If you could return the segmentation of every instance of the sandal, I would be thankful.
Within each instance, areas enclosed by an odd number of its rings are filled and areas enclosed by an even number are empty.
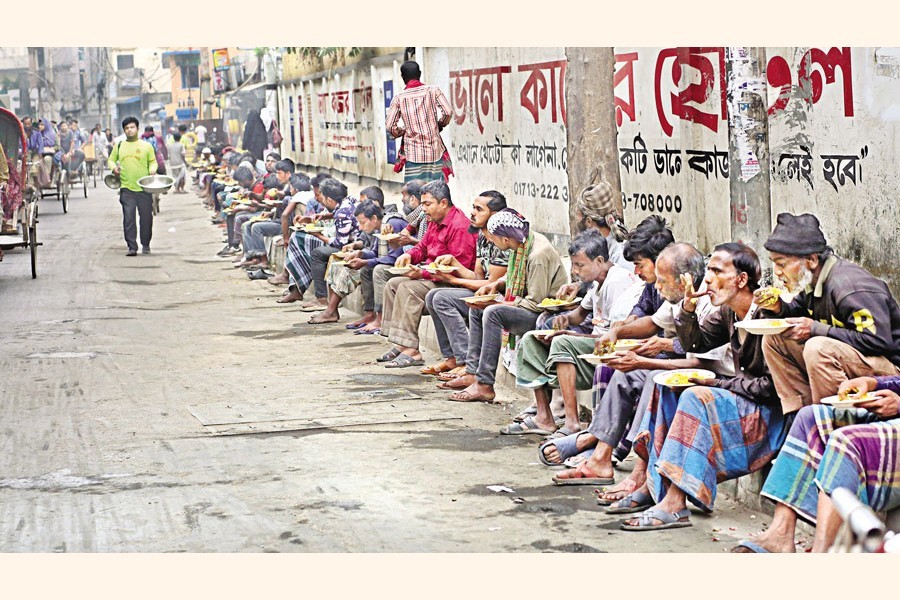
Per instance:
[[[376,360],[376,362],[382,363],[387,362],[394,360],[397,356],[401,354],[401,350],[396,348],[392,348],[392,349]]]
[[[381,329],[378,328],[370,330],[359,329],[354,331],[354,335],[381,335]]]
[[[582,429],[576,432],[569,431],[566,427],[559,427],[554,433],[550,435],[548,439],[553,440],[561,439],[577,433],[581,433]]]
[[[656,507],[652,507],[642,512],[636,517],[638,525],[630,525],[625,522],[620,525],[620,528],[627,531],[651,531],[676,528],[688,527],[693,526],[689,519],[690,511],[687,507],[673,513],[669,513]],[[653,519],[661,522],[657,524],[652,523]]]
[[[456,367],[450,367],[447,362],[448,359],[444,359],[439,362],[421,369],[420,368],[420,373],[424,375],[438,375],[442,373],[447,372],[451,370]]]
[[[415,359],[408,355],[400,353],[392,360],[384,363],[384,368],[403,368],[424,365],[424,359]]]
[[[454,368],[448,371],[439,374],[437,378],[442,381],[451,381],[465,374],[465,365],[461,365]]]
[[[524,435],[528,434],[545,435],[549,435],[554,432],[543,429],[535,422],[533,417],[527,417],[521,422],[508,425],[500,429],[500,433],[504,435]]]
[[[529,416],[533,416],[537,414],[537,406],[529,406],[518,414],[512,418],[514,422],[520,422]]]
[[[610,504],[608,509],[606,510],[607,514],[626,514],[640,512],[648,508],[653,506],[653,501],[650,495],[643,491],[635,491],[619,500]]]
[[[562,472],[552,478],[553,482],[558,485],[593,485],[602,486],[613,485],[615,482],[614,477],[602,477],[591,471],[584,463],[576,469]]]
[[[463,390],[472,384],[468,381],[457,382],[460,380],[467,374],[463,373],[462,375],[453,379],[449,381],[445,381],[441,383],[436,386],[440,389],[449,390]]]
[[[585,431],[580,431],[576,433],[558,437],[554,437],[560,430],[548,437],[546,441],[542,443],[539,449],[539,458],[544,465],[551,466],[558,466],[570,458],[579,454],[577,447],[577,439]],[[547,459],[544,450],[552,445],[555,446],[557,451],[561,458],[561,462],[552,462]],[[592,447],[589,452],[594,452]]]
[[[473,402],[480,401],[488,403],[493,403],[496,396],[495,394],[489,396],[481,394],[472,394],[464,389],[453,394],[447,399],[451,401],[462,402]]]

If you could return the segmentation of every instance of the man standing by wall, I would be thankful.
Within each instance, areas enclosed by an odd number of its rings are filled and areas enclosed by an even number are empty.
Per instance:
[[[121,122],[126,137],[125,141],[119,142],[113,149],[108,160],[108,166],[121,180],[119,201],[122,206],[124,235],[128,249],[126,256],[135,256],[137,252],[137,233],[136,210],[140,217],[140,237],[143,254],[149,254],[152,234],[152,195],[144,192],[137,182],[140,178],[156,173],[158,167],[154,149],[150,144],[138,138],[139,121],[134,117],[127,117]]]
[[[451,106],[443,92],[436,86],[427,86],[420,81],[421,73],[418,63],[408,60],[400,66],[401,77],[406,85],[405,89],[393,97],[386,119],[386,129],[394,138],[403,137],[398,164],[404,164],[404,181],[419,179],[427,181],[445,179],[444,167],[445,157],[449,164],[449,156],[439,133],[451,121]]]

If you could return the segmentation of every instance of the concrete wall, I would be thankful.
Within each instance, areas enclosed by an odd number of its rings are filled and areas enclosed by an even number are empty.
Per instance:
[[[630,227],[652,211],[669,217],[678,238],[694,241],[703,251],[732,238],[749,217],[745,207],[731,202],[728,178],[738,177],[746,181],[766,174],[737,132],[752,129],[753,124],[743,122],[729,133],[728,95],[753,90],[767,100],[771,222],[779,212],[811,212],[818,215],[827,238],[839,254],[861,263],[900,292],[900,229],[895,191],[900,183],[894,164],[900,159],[898,121],[900,114],[900,50],[879,48],[766,48],[764,81],[754,90],[737,89],[750,80],[726,77],[726,60],[741,61],[741,52],[727,53],[725,48],[616,48],[614,85],[618,132],[619,162],[626,221]],[[729,143],[738,155],[734,172],[729,169]]]
[[[509,204],[527,216],[537,230],[549,236],[560,247],[564,247],[569,234],[568,213],[569,191],[567,173],[565,76],[566,62],[564,48],[424,48],[423,69],[428,82],[440,85],[453,107],[453,120],[443,133],[445,143],[449,145],[456,175],[450,181],[454,202],[467,209],[479,192],[494,188],[506,195]]]
[[[771,197],[773,218],[779,212],[812,212],[819,217],[827,238],[838,253],[862,264],[890,284],[896,296],[900,290],[900,208],[897,196],[900,179],[896,166],[900,156],[900,48],[822,48],[767,48],[770,150],[772,161]]]

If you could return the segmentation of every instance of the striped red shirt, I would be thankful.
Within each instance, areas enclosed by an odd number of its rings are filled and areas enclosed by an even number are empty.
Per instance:
[[[443,93],[437,86],[423,85],[411,88],[407,87],[392,99],[386,118],[386,129],[394,138],[403,137],[404,152],[408,161],[416,163],[433,163],[440,160],[446,148],[440,137],[440,128],[449,124],[451,117],[451,105]]]

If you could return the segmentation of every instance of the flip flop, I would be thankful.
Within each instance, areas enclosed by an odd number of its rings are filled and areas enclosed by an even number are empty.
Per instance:
[[[555,433],[549,437],[540,445],[538,454],[542,463],[548,466],[561,466],[565,460],[578,454],[577,447],[577,437],[584,432],[580,431],[575,434],[570,434],[565,436],[553,437]],[[556,447],[557,451],[561,458],[561,462],[550,462],[545,455],[544,450],[551,445]]]
[[[401,349],[393,348],[379,358],[376,359],[376,362],[382,363],[387,362],[394,360],[397,356],[401,354]]]
[[[354,332],[354,335],[381,335],[381,329],[377,328],[372,330],[367,330],[359,329]]]
[[[449,401],[462,402],[474,402],[479,401],[489,403],[494,403],[495,395],[490,396],[480,395],[474,395],[469,393],[464,390],[461,390],[451,395],[448,399]]]
[[[500,429],[500,433],[504,435],[520,435],[533,434],[545,436],[550,434],[553,432],[541,428],[540,426],[536,424],[533,417],[527,417],[522,422],[516,423],[515,422]]]
[[[442,373],[437,376],[437,379],[444,382],[451,381],[457,378],[465,373],[465,365],[460,365],[455,368],[448,371]]]
[[[345,324],[345,329],[350,330],[357,330],[367,325],[367,323],[361,323],[357,324],[355,323]]]
[[[738,543],[739,544],[730,550],[731,553],[770,553],[770,551],[756,543],[749,540],[743,540]]]
[[[568,458],[563,461],[562,465],[567,468],[576,468],[583,463],[589,459],[593,455],[594,448],[589,448],[576,455]]]
[[[420,373],[424,375],[438,375],[442,373],[447,372],[451,370],[456,367],[450,367],[447,365],[446,360],[442,360],[442,361],[426,367],[420,370]]]
[[[674,513],[669,513],[656,507],[652,507],[642,512],[636,517],[639,523],[638,525],[629,525],[623,522],[620,526],[621,530],[632,531],[652,531],[677,528],[689,527],[693,524],[689,521],[690,510],[686,508],[680,510]],[[661,521],[661,523],[653,524],[653,520]]]
[[[614,477],[601,477],[594,473],[585,465],[581,465],[577,469],[570,471],[565,471],[551,478],[556,485],[594,485],[601,486],[614,485],[615,482]],[[567,474],[571,476],[562,476]]]
[[[596,503],[600,506],[610,506],[615,503],[632,494],[634,492],[629,492],[624,490],[606,491],[598,489],[593,491],[598,494],[600,493],[611,494],[620,494],[616,499],[597,498]]]
[[[468,387],[471,383],[460,383],[455,385],[451,385],[455,380],[461,378],[457,376],[454,380],[442,382],[436,386],[440,389],[449,390],[463,390]]]
[[[405,354],[401,353],[392,360],[384,363],[384,368],[404,368],[424,365],[424,359],[415,359]]]
[[[608,514],[627,514],[641,512],[646,509],[653,506],[653,501],[651,497],[648,493],[641,491],[635,491],[621,499],[610,504],[606,512]]]
[[[520,422],[529,416],[533,416],[537,414],[537,406],[529,406],[512,418],[514,422]]]
[[[564,438],[573,434],[574,433],[581,433],[582,429],[577,432],[573,432],[569,430],[565,427],[559,427],[554,433],[550,435],[548,439],[553,440]],[[557,422],[558,426],[559,424],[558,420]]]

